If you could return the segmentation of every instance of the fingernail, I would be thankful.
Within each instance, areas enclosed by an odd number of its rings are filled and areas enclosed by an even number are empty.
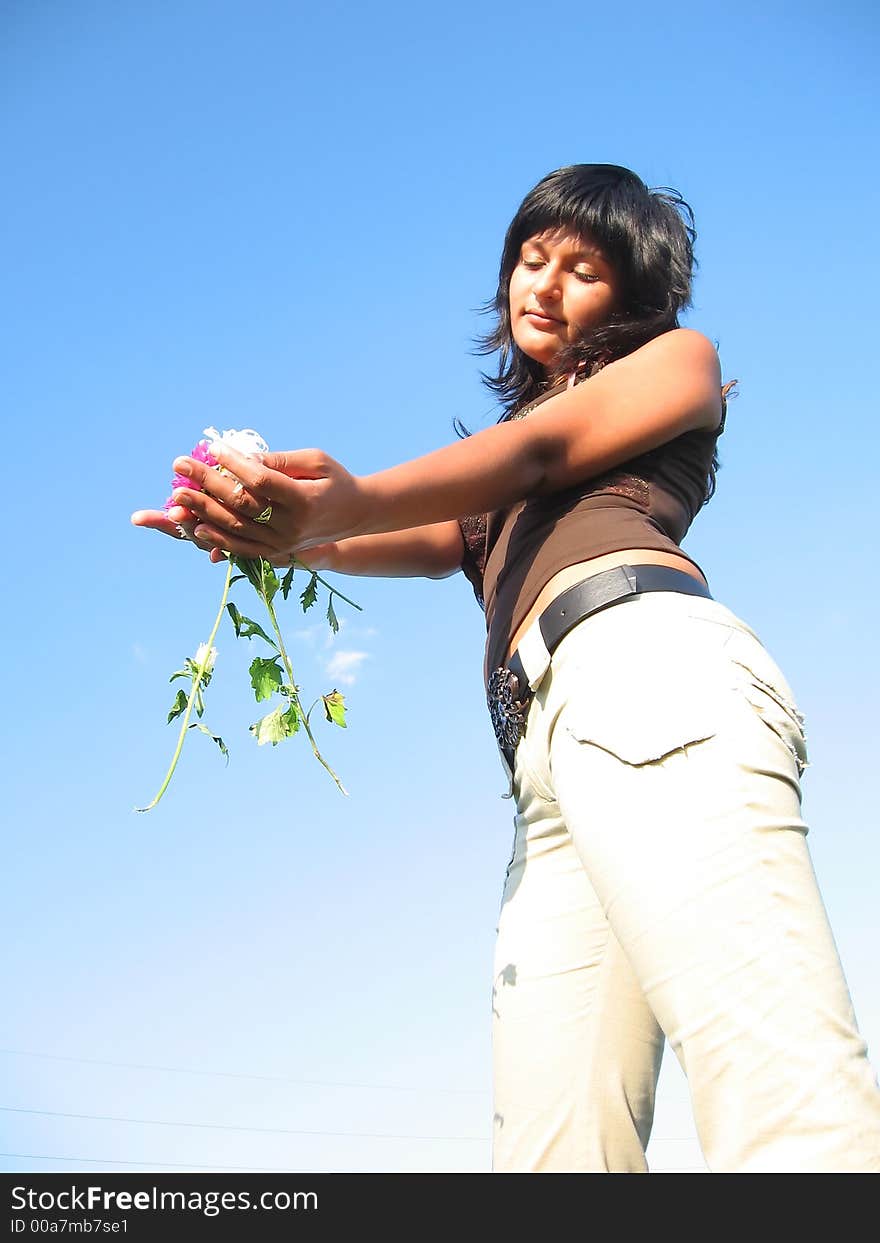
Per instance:
[[[174,471],[178,474],[191,477],[192,473],[192,464],[188,458],[178,458],[172,463]]]

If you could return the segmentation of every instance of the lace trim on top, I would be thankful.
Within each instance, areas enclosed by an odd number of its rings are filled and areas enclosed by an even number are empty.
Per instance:
[[[463,572],[471,584],[480,607],[484,608],[483,587],[483,580],[486,558],[487,523],[485,513],[459,519],[459,524],[462,534],[464,546],[464,553],[461,566]]]

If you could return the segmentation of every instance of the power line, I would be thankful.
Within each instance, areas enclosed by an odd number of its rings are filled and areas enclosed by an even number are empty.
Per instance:
[[[203,1076],[218,1077],[311,1086],[358,1088],[382,1091],[418,1092],[423,1093],[428,1092],[488,1096],[488,1091],[479,1089],[436,1087],[421,1085],[413,1086],[305,1079],[298,1079],[249,1073],[217,1071],[150,1064],[141,1064],[50,1054],[16,1049],[0,1048],[0,1053],[82,1064]]]
[[[279,1167],[263,1167],[212,1165],[203,1165],[195,1163],[140,1162],[101,1158],[88,1158],[42,1154],[0,1152],[0,1157],[34,1160],[48,1160],[78,1163],[146,1166],[149,1171],[155,1168],[171,1168],[240,1171],[267,1173],[287,1173],[291,1174],[341,1172],[339,1171],[307,1170],[300,1169],[292,1170]],[[706,1173],[705,1167],[694,1167],[676,1168],[654,1168],[651,1173]]]
[[[16,1107],[0,1106],[0,1111],[40,1116],[48,1116],[82,1120],[93,1120],[152,1125],[256,1133],[357,1138],[369,1138],[403,1140],[423,1140],[489,1143],[489,1136],[435,1136],[403,1134],[346,1132],[262,1127],[250,1127],[228,1124],[210,1124],[198,1122],[177,1122],[173,1121],[83,1114]]]
[[[98,1122],[131,1122],[139,1126],[190,1126],[203,1131],[239,1131],[254,1135],[296,1135],[333,1136],[337,1139],[360,1140],[434,1140],[452,1142],[456,1144],[489,1144],[490,1135],[396,1135],[383,1131],[306,1131],[298,1127],[276,1126],[238,1126],[229,1122],[173,1122],[155,1117],[123,1117],[112,1114],[73,1114],[50,1109],[29,1109],[15,1105],[0,1105],[0,1112],[7,1114],[30,1114],[40,1117],[72,1117],[81,1121]],[[696,1135],[653,1135],[650,1140],[651,1144],[696,1144]]]
[[[298,1079],[241,1072],[214,1071],[205,1069],[133,1063],[51,1054],[27,1050],[0,1048],[0,1054],[5,1054],[81,1064],[181,1074],[288,1084],[292,1085],[357,1088],[380,1091],[419,1092],[488,1096],[488,1091],[477,1089],[359,1083],[355,1082]],[[698,1142],[696,1135],[677,1137],[652,1136],[650,1143],[671,1142]],[[286,1132],[290,1133],[338,1135],[343,1136],[349,1133],[333,1132]],[[440,1139],[445,1137],[389,1136],[387,1138],[435,1138]],[[453,1139],[475,1140],[479,1137],[447,1137]],[[209,1125],[205,1124],[186,1124],[158,1123],[162,1125]],[[253,1130],[259,1128],[231,1128],[229,1129]],[[88,1115],[68,1115],[74,1117],[91,1117]]]
[[[123,1123],[231,1131],[245,1133],[300,1135],[316,1137],[372,1138],[402,1140],[421,1140],[451,1142],[469,1142],[490,1143],[490,1136],[439,1136],[385,1133],[346,1132],[267,1127],[252,1127],[233,1124],[210,1124],[201,1122],[175,1121],[100,1115],[34,1109],[22,1107],[0,1106],[0,1112],[56,1117],[80,1120],[93,1120]],[[650,1143],[697,1142],[695,1136],[667,1137],[657,1136],[651,1138]]]
[[[156,1167],[169,1168],[246,1171],[265,1173],[322,1173],[331,1171],[305,1170],[294,1170],[278,1167],[262,1167],[215,1165],[203,1165],[195,1163],[180,1163],[136,1161],[126,1161],[117,1159],[73,1157],[44,1154],[0,1152],[0,1157],[34,1160],[46,1160],[76,1162],[95,1164],[132,1165],[147,1166],[148,1170]]]

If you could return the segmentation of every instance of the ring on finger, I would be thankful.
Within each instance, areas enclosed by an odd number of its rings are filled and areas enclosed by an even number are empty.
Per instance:
[[[244,487],[243,483],[239,479],[233,487],[232,494],[236,496],[240,495],[244,491]]]
[[[260,524],[267,524],[270,522],[272,515],[272,505],[268,504],[259,515],[254,518],[254,521]]]

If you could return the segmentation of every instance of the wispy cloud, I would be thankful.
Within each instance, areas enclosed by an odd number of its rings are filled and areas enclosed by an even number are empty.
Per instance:
[[[339,617],[339,632],[335,633],[326,621],[317,622],[307,627],[302,627],[292,632],[296,640],[303,641],[313,648],[333,649],[344,635],[350,641],[360,641],[376,637],[379,632],[376,628],[352,625],[346,617]]]
[[[355,682],[358,670],[362,662],[369,657],[369,653],[364,651],[350,650],[339,650],[334,652],[325,667],[328,675],[337,681],[350,686]]]

